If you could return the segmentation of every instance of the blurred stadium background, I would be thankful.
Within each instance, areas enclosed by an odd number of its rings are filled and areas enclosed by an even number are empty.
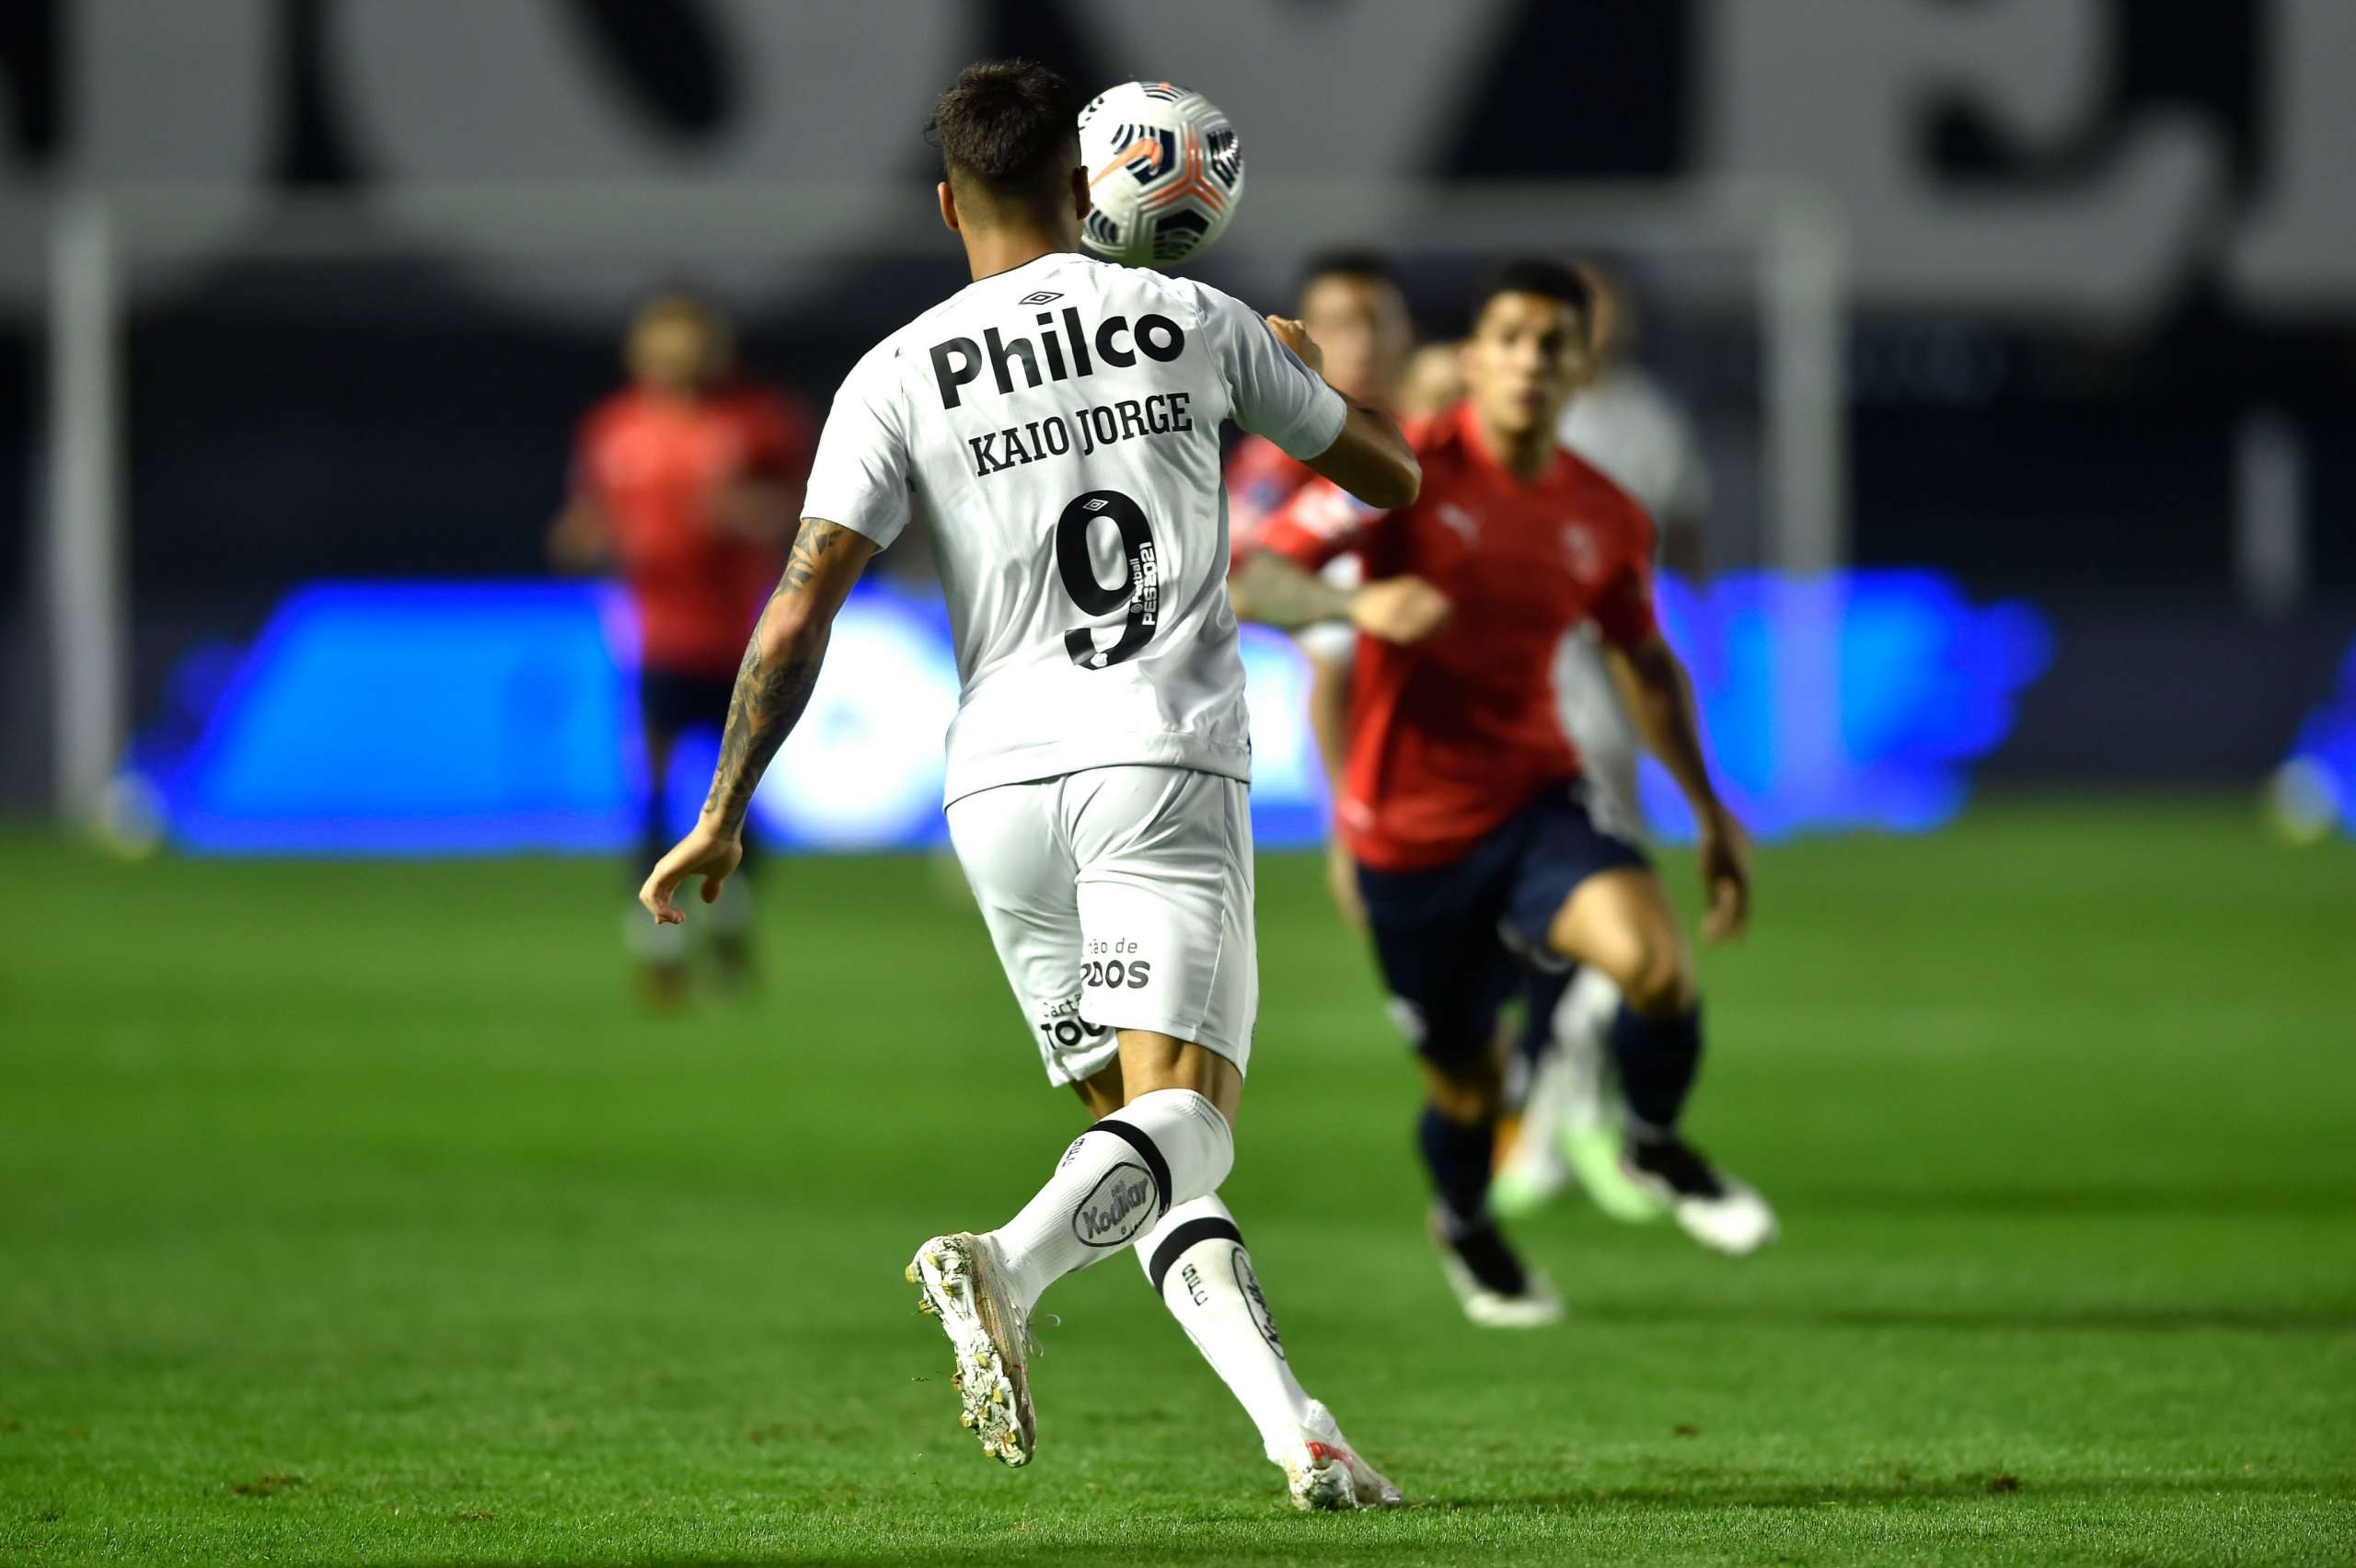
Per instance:
[[[1304,1353],[1345,1380],[1353,1431],[1453,1511],[1395,1525],[1421,1558],[1560,1559],[1544,1511],[1571,1509],[1590,1550],[1649,1559],[2348,1560],[2350,1214],[2356,777],[2356,4],[2097,0],[4,0],[0,29],[0,859],[20,888],[0,958],[0,1539],[29,1553],[582,1558],[961,1551],[956,1521],[1039,1531],[1044,1561],[1109,1548],[1237,1561],[1266,1519],[1259,1466],[1170,1334],[1147,1352],[1161,1420],[1218,1432],[1207,1470],[1071,1391],[1122,1373],[1103,1324],[1138,1288],[1123,1266],[1075,1281],[1056,1396],[1078,1492],[1008,1491],[936,1434],[893,1251],[941,1223],[943,1149],[976,1107],[1047,1150],[1071,1109],[1038,1094],[978,923],[900,849],[940,842],[938,734],[956,686],[921,549],[895,548],[846,617],[812,716],[772,772],[755,820],[771,845],[846,855],[787,866],[761,916],[769,996],[654,1028],[625,1002],[619,872],[641,778],[618,591],[546,567],[581,414],[618,384],[622,324],[650,289],[692,284],[733,313],[745,368],[820,405],[865,346],[964,280],[929,205],[930,100],[976,55],[1041,56],[1087,87],[1143,75],[1204,89],[1240,127],[1251,181],[1238,221],[1198,274],[1267,309],[1288,308],[1303,260],[1344,243],[1393,258],[1425,334],[1450,334],[1483,272],[1511,251],[1573,249],[1606,261],[1638,302],[1641,364],[1691,421],[1712,482],[1697,565],[1663,590],[1731,796],[1771,843],[1753,941],[1706,962],[1717,1036],[1703,1131],[1785,1209],[1786,1244],[1739,1273],[1592,1218],[1538,1247],[1575,1299],[1557,1398],[1520,1347],[1464,1333],[1423,1253],[1394,1043],[1306,855],[1265,858],[1266,1051],[1237,1192]],[[1316,842],[1324,807],[1288,643],[1250,644],[1263,847]],[[881,1051],[909,1084],[978,1084],[957,1107],[921,1091],[871,1127]],[[985,1212],[1030,1190],[1023,1151],[959,1200]],[[1365,1313],[1407,1362],[1347,1356]],[[686,803],[700,799],[710,740],[675,759]],[[890,1543],[858,1532],[909,1503]]]
[[[1615,264],[1639,299],[1642,362],[1691,415],[1714,481],[1698,587],[1678,627],[1706,683],[1722,762],[1769,827],[1934,824],[1971,783],[2251,787],[2302,754],[2311,817],[2349,790],[2356,454],[2346,391],[2355,295],[2345,110],[2319,61],[2345,57],[2356,20],[2331,0],[2212,6],[1644,4],[1196,7],[1173,29],[1141,7],[909,3],[892,69],[849,69],[874,23],[863,6],[23,1],[0,30],[6,220],[0,227],[1,798],[14,814],[85,812],[123,768],[153,786],[171,835],[196,849],[610,847],[626,811],[613,697],[590,594],[535,588],[577,417],[614,382],[618,325],[650,286],[693,282],[737,313],[749,368],[822,401],[856,352],[956,276],[921,199],[927,95],[955,63],[991,50],[1039,53],[1089,83],[1138,68],[1206,81],[1248,133],[1253,197],[1203,276],[1273,308],[1288,305],[1304,256],[1348,241],[1394,255],[1426,333],[1447,333],[1479,273],[1511,248],[1579,248]],[[945,655],[915,560],[856,623],[895,660],[890,695],[814,724],[763,811],[774,836],[872,846],[933,834],[926,733],[946,703]],[[1317,789],[1274,645],[1262,645],[1263,833],[1313,832]],[[322,709],[365,671],[385,718],[364,744]],[[835,763],[891,787],[827,799]]]

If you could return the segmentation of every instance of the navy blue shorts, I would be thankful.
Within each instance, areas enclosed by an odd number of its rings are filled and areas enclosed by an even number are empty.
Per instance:
[[[647,666],[639,671],[639,694],[641,721],[647,731],[675,738],[687,730],[707,726],[717,731],[724,727],[736,677]]]
[[[1455,861],[1425,870],[1392,872],[1360,866],[1359,882],[1381,975],[1392,995],[1393,1014],[1417,1051],[1442,1069],[1485,1058],[1494,1039],[1498,1011],[1530,966],[1559,967],[1546,942],[1553,917],[1581,882],[1606,870],[1650,865],[1641,848],[1595,827],[1586,809],[1582,784],[1548,789]]]

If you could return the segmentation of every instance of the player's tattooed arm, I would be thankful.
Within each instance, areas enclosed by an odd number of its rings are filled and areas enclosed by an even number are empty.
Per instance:
[[[750,639],[735,681],[715,773],[703,810],[705,816],[729,834],[739,833],[758,779],[808,706],[826,646],[834,615],[872,546],[858,550],[849,542],[867,543],[853,532],[821,519],[803,519],[783,574]],[[819,585],[838,577],[841,593],[828,594]]]
[[[1288,630],[1327,622],[1345,622],[1380,640],[1403,644],[1418,642],[1444,625],[1452,609],[1448,599],[1423,579],[1408,576],[1382,579],[1354,589],[1338,587],[1269,549],[1253,551],[1230,578],[1230,594],[1239,618]]]
[[[862,536],[823,519],[803,518],[784,573],[764,609],[739,669],[723,732],[721,755],[700,818],[692,832],[660,860],[641,889],[640,902],[659,923],[679,923],[685,917],[673,897],[684,882],[700,877],[703,900],[710,903],[741,860],[743,824],[759,778],[805,709],[815,684],[834,619],[876,546]]]

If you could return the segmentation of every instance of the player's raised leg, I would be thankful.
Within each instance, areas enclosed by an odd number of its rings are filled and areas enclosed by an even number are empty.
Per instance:
[[[1626,1165],[1624,1119],[1611,1059],[1611,1039],[1623,1003],[1618,986],[1601,970],[1583,964],[1563,974],[1532,973],[1523,987],[1524,1014],[1515,1043],[1527,1075],[1516,1137],[1492,1184],[1491,1205],[1507,1220],[1536,1212],[1576,1180],[1600,1211],[1625,1223],[1641,1223],[1659,1218],[1667,1209],[1651,1187],[1631,1178]]]
[[[1777,1228],[1772,1210],[1750,1187],[1715,1168],[1680,1134],[1680,1120],[1698,1071],[1703,1050],[1702,1009],[1691,954],[1665,889],[1648,866],[1623,864],[1580,881],[1553,918],[1547,935],[1556,951],[1611,975],[1623,997],[1611,1031],[1611,1048],[1626,1109],[1629,1173],[1655,1190],[1689,1233],[1706,1246],[1739,1256],[1772,1241]]]
[[[1120,1048],[1126,1079],[1137,1088],[1121,1109],[1100,1119],[1069,1146],[1040,1191],[1005,1224],[983,1235],[962,1232],[935,1237],[921,1246],[906,1272],[922,1288],[924,1306],[940,1319],[956,1354],[962,1423],[976,1432],[985,1450],[1011,1465],[1025,1464],[1035,1451],[1036,1428],[1027,1376],[1029,1319],[1041,1294],[1057,1279],[1121,1251],[1174,1206],[1214,1192],[1232,1165],[1233,1143],[1228,1116],[1217,1102],[1239,1098],[1242,1077],[1231,1065],[1198,1045],[1146,1031],[1123,1032]]]

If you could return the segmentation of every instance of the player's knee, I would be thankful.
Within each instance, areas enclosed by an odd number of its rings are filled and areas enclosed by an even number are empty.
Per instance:
[[[1628,1005],[1638,1014],[1649,1017],[1672,1017],[1689,1011],[1696,1001],[1696,981],[1683,944],[1671,934],[1654,934],[1634,946],[1622,974],[1614,974]]]

